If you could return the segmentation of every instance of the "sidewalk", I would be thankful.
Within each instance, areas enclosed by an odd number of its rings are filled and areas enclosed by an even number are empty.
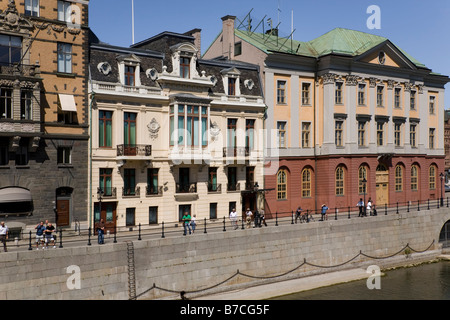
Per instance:
[[[192,300],[263,300],[313,289],[358,280],[367,279],[370,275],[363,269],[354,269],[321,274],[303,278],[256,286],[224,293],[214,294],[202,297],[194,298]]]

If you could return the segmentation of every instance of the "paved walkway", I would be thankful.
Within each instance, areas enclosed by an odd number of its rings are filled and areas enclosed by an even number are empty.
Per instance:
[[[349,270],[339,271],[323,274],[297,279],[262,285],[232,291],[224,293],[214,294],[202,297],[194,298],[192,300],[261,300],[295,293],[322,287],[358,280],[366,279],[371,275],[364,269],[357,268]]]

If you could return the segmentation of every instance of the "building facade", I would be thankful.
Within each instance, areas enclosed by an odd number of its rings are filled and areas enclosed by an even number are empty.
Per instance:
[[[450,78],[435,73],[403,51],[386,38],[351,30],[337,28],[318,38],[308,42],[302,42],[278,36],[278,30],[252,30],[251,26],[237,27],[235,16],[224,16],[222,30],[203,56],[208,59],[219,57],[255,63],[262,67],[266,103],[268,107],[265,125],[267,129],[265,156],[270,164],[265,170],[265,187],[276,189],[266,195],[266,212],[290,213],[300,206],[305,210],[318,211],[324,203],[330,208],[348,211],[349,206],[353,210],[360,198],[371,199],[377,206],[394,205],[440,198],[443,190],[441,176],[444,172],[444,86]]]
[[[90,43],[90,62],[92,109],[92,151],[90,200],[91,206],[89,221],[93,224],[103,217],[112,233],[118,228],[161,223],[179,223],[185,211],[196,215],[197,221],[205,219],[220,219],[229,214],[229,210],[234,206],[239,213],[245,206],[254,210],[258,206],[255,185],[263,187],[262,139],[256,134],[263,126],[265,105],[263,101],[258,66],[237,62],[200,59],[200,29],[195,29],[185,34],[165,32],[127,48],[113,46],[98,42]]]
[[[88,1],[71,1],[27,0],[20,2],[10,0],[0,2],[1,71],[0,76],[1,90],[0,114],[0,213],[11,228],[15,224],[21,227],[28,225],[34,225],[41,220],[48,220],[62,227],[67,227],[76,222],[85,220],[87,208],[86,197],[88,158],[88,130],[86,64],[88,44]]]

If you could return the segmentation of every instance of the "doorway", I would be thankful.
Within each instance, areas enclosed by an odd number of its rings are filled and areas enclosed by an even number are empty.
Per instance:
[[[188,212],[191,217],[192,217],[191,209],[191,205],[179,205],[179,220],[181,223],[182,219],[182,218],[185,212]]]
[[[68,187],[63,187],[56,190],[56,201],[55,212],[56,216],[55,217],[56,221],[55,222],[58,227],[66,227],[70,226],[71,219],[72,205],[72,197],[73,189]]]
[[[389,172],[385,165],[381,164],[377,166],[376,173],[376,203],[375,203],[378,207],[383,206],[386,204],[389,204]]]
[[[108,230],[111,234],[114,234],[116,230],[116,211],[117,203],[115,202],[102,202],[101,205],[101,211],[100,208],[100,204],[98,201],[94,206],[94,225],[101,220],[102,218],[105,223],[105,234]],[[97,234],[96,230],[95,229],[95,234]]]

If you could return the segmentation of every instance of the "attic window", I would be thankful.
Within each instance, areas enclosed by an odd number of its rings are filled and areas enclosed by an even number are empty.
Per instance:
[[[380,64],[383,65],[384,65],[385,61],[385,54],[382,50],[379,54],[378,59]]]
[[[180,60],[180,77],[182,78],[189,79],[190,77],[190,58],[186,57],[181,57]]]
[[[242,42],[237,42],[236,44],[235,42],[234,49],[234,56],[238,56],[242,54]]]

